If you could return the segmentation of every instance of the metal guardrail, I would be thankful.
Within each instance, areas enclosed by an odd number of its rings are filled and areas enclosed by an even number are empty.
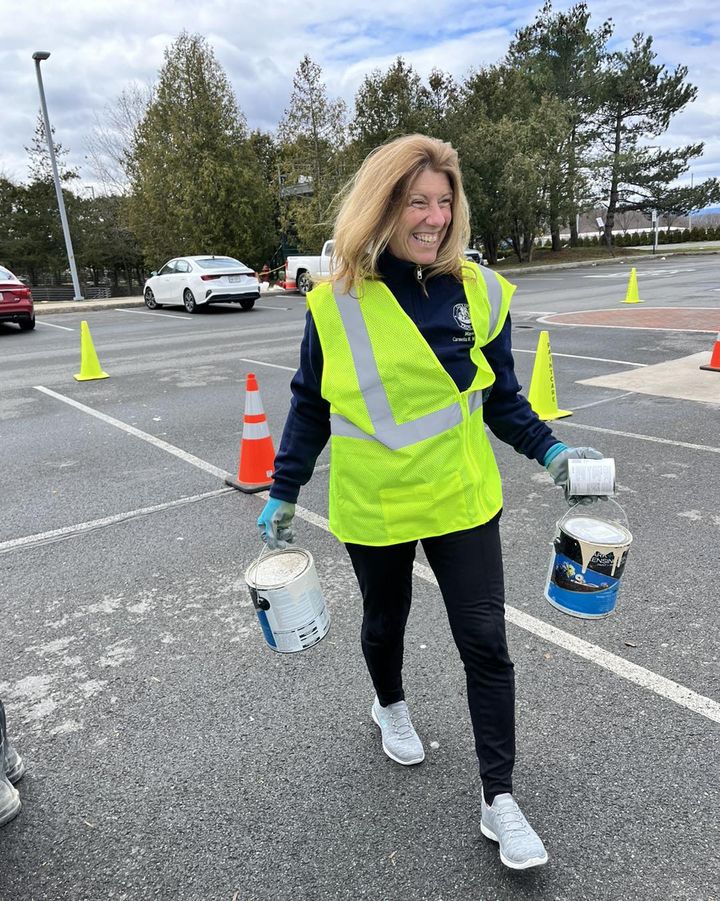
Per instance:
[[[34,286],[30,285],[34,301],[72,301],[74,297],[74,289],[72,285],[61,285],[57,286],[39,285]],[[129,296],[133,293],[126,287],[113,290],[111,286],[88,286],[81,286],[83,297],[90,300],[110,298],[114,296]]]

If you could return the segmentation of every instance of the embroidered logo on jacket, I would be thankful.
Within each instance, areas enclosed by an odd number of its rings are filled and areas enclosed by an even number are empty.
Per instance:
[[[468,303],[456,303],[453,308],[453,315],[459,327],[466,330],[471,329],[471,321]]]

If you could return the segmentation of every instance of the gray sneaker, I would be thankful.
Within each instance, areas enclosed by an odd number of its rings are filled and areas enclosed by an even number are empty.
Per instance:
[[[512,869],[523,869],[547,864],[548,855],[540,838],[529,824],[511,794],[505,793],[496,796],[490,808],[482,797],[481,830],[484,835],[499,844],[500,857],[503,864]]]
[[[13,819],[19,812],[21,808],[21,803],[20,796],[18,792],[3,774],[0,774],[0,826],[1,826]]]
[[[25,766],[22,758],[15,749],[6,739],[5,746],[5,776],[13,785],[21,779],[25,772]]]
[[[402,701],[382,707],[375,696],[371,711],[372,718],[381,730],[383,749],[387,756],[396,762],[403,765],[410,765],[417,764],[423,761],[425,756],[423,746],[412,724],[406,703]]]

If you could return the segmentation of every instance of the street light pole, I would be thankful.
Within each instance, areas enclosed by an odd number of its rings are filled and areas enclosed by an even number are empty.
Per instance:
[[[75,296],[73,300],[83,300],[80,287],[69,228],[53,144],[52,135],[44,92],[40,67],[40,62],[49,58],[51,52],[43,51],[35,51],[32,56],[35,65],[43,117],[58,204]]]

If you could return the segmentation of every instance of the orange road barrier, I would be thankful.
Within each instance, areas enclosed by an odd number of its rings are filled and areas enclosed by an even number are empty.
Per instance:
[[[273,444],[261,399],[257,379],[253,373],[248,373],[246,381],[246,396],[237,479],[226,478],[225,483],[246,493],[253,493],[271,487],[275,453]]]
[[[720,372],[720,334],[718,334],[715,341],[712,352],[710,363],[706,365],[701,365],[699,369]]]

